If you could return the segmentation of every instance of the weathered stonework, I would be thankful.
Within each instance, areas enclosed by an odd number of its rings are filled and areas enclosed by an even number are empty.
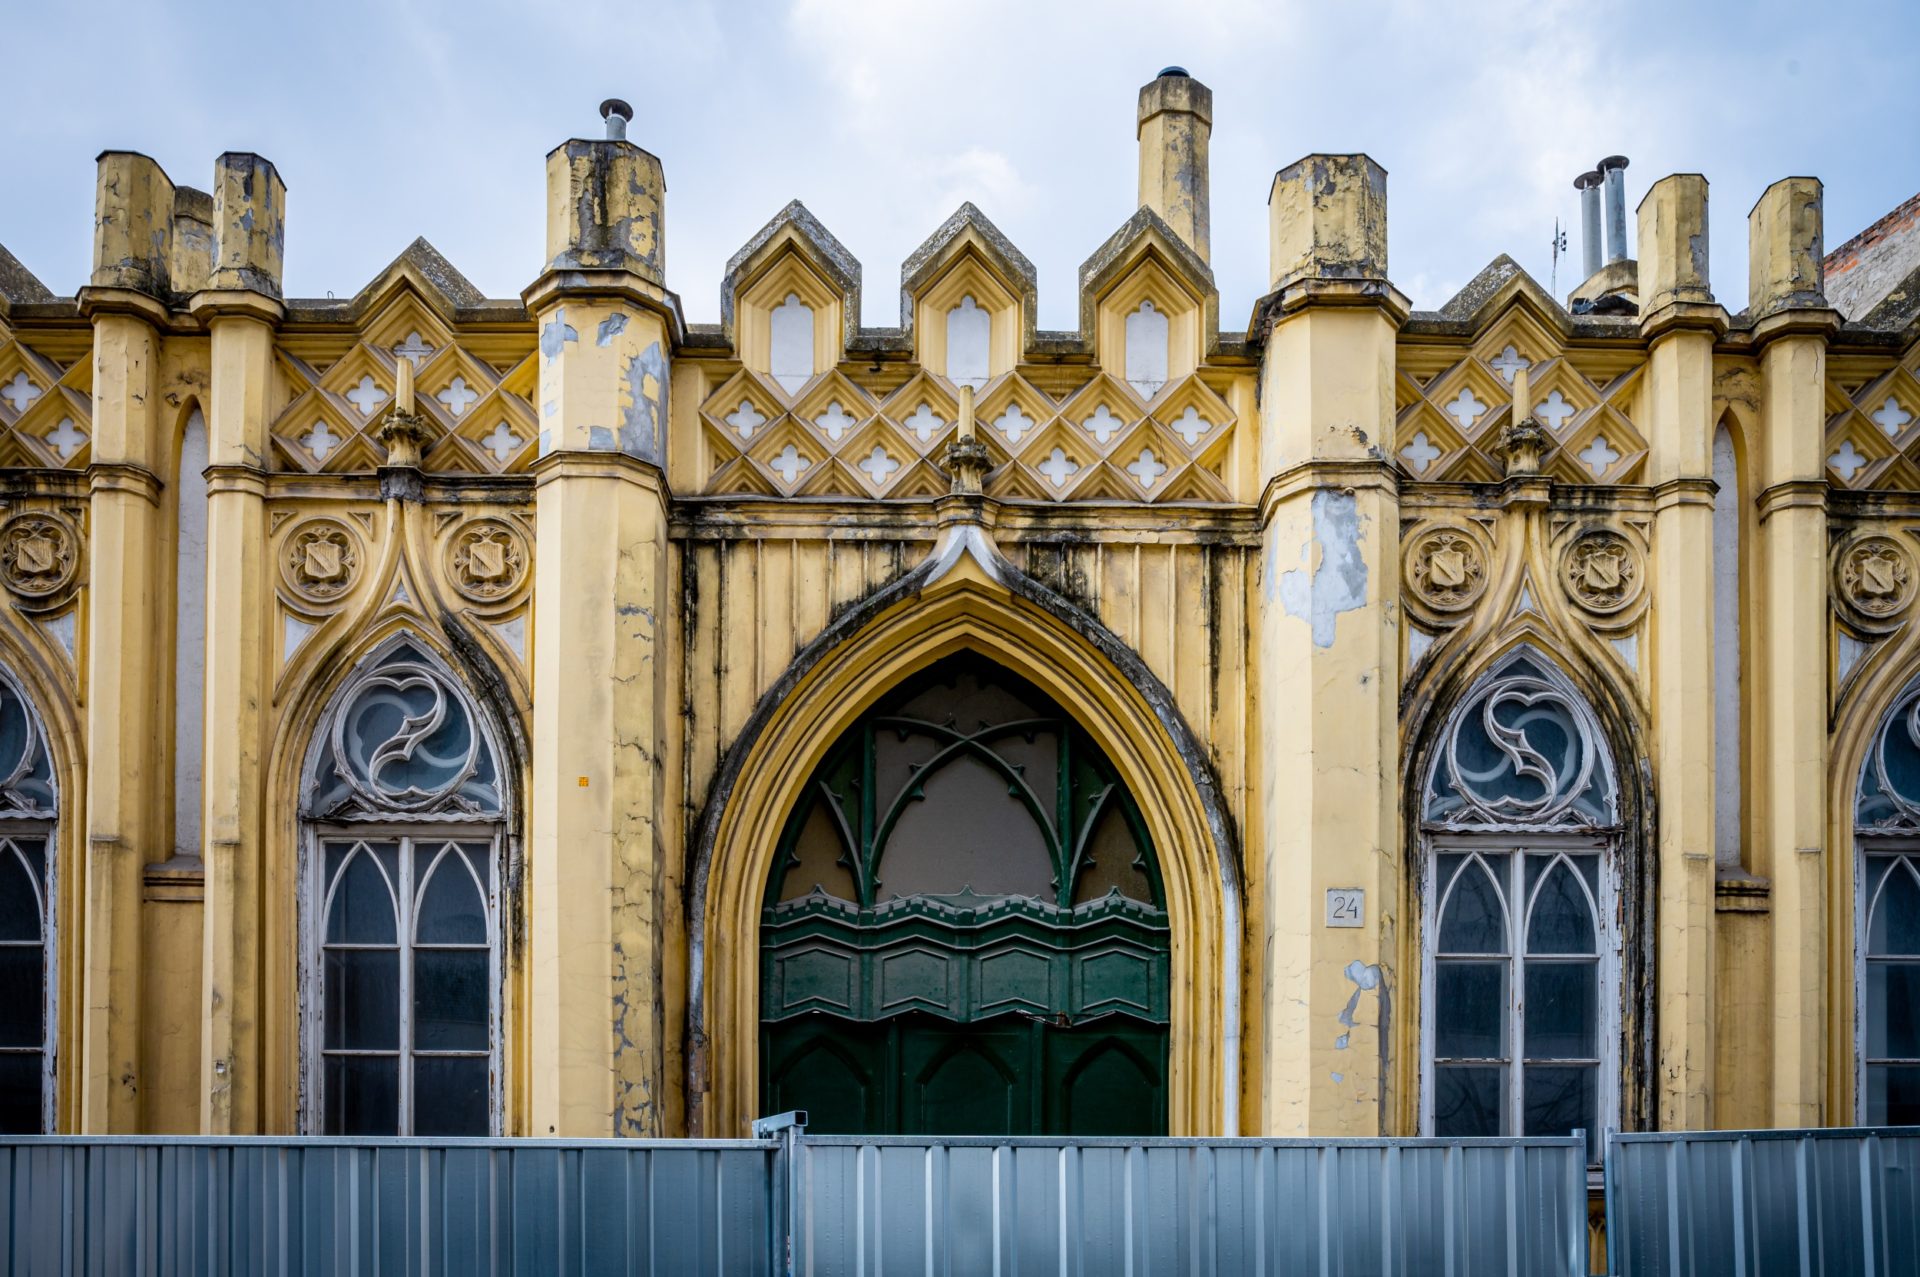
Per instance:
[[[63,1130],[287,1131],[311,1125],[310,825],[298,808],[318,725],[360,664],[403,638],[451,672],[499,744],[504,793],[493,1129],[512,1135],[740,1135],[760,1102],[758,929],[776,832],[829,742],[891,687],[957,650],[984,654],[1056,700],[1106,752],[1161,856],[1169,921],[1167,1127],[1175,1133],[1414,1134],[1431,1124],[1429,877],[1444,838],[1418,803],[1454,709],[1518,658],[1552,665],[1551,695],[1584,704],[1619,773],[1605,842],[1615,931],[1606,1111],[1626,1128],[1855,1121],[1852,791],[1871,735],[1920,668],[1914,537],[1920,494],[1920,277],[1884,278],[1895,226],[1846,251],[1844,320],[1824,287],[1820,184],[1789,178],[1763,194],[1749,221],[1752,294],[1737,314],[1712,293],[1703,177],[1658,180],[1639,209],[1639,256],[1603,269],[1605,306],[1579,315],[1502,256],[1437,311],[1413,311],[1388,273],[1386,171],[1364,155],[1311,155],[1278,171],[1269,199],[1270,288],[1243,331],[1223,330],[1208,254],[1210,92],[1170,73],[1139,99],[1140,203],[1079,270],[1075,331],[1038,330],[1035,269],[978,208],[964,204],[901,266],[899,327],[860,327],[861,263],[797,201],[776,214],[727,265],[719,325],[687,325],[668,283],[664,168],[624,138],[567,142],[548,155],[545,264],[520,298],[487,299],[424,240],[339,300],[282,297],[281,260],[300,213],[266,159],[222,155],[207,195],[125,151],[100,156],[93,276],[61,297],[0,249],[1,660],[37,709],[59,781],[55,1122]],[[195,687],[201,772],[176,771],[176,687]],[[182,510],[182,438],[200,421],[206,507]],[[1359,925],[1325,926],[1329,890],[1365,893]],[[1712,600],[1732,580],[1740,634],[1715,639]],[[1723,850],[1714,795],[1730,785],[1745,820]],[[1720,713],[1715,662],[1738,660],[1737,706]],[[199,845],[174,846],[178,805],[199,810]],[[1745,725],[1735,764],[1713,749],[1728,723]],[[204,635],[177,626],[189,597],[205,610]]]

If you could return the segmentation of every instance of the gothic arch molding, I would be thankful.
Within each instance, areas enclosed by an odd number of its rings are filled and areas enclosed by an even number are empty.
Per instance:
[[[1409,925],[1404,928],[1398,955],[1405,1012],[1394,1029],[1396,1116],[1401,1132],[1419,1130],[1422,1013],[1419,983],[1424,939],[1418,921],[1425,915],[1422,804],[1437,748],[1454,718],[1485,680],[1522,655],[1531,657],[1584,703],[1601,742],[1613,761],[1621,919],[1620,1008],[1621,1119],[1624,1129],[1649,1129],[1655,1113],[1655,1055],[1658,1043],[1652,942],[1657,924],[1658,856],[1647,725],[1629,694],[1595,665],[1595,657],[1578,638],[1570,641],[1544,623],[1531,618],[1486,636],[1477,647],[1460,647],[1427,670],[1403,701],[1402,820],[1406,847],[1403,888]]]
[[[1241,882],[1234,827],[1203,749],[1166,690],[1137,657],[1092,617],[996,558],[991,574],[970,560],[944,577],[932,561],[844,614],[803,651],[764,695],[721,763],[690,845],[689,1119],[695,1133],[734,1134],[756,1115],[760,908],[777,841],[754,832],[780,828],[808,777],[843,731],[889,688],[944,657],[966,649],[996,661],[1052,697],[1094,737],[1134,794],[1160,854],[1172,930],[1170,1131],[1177,1134],[1238,1133]]]
[[[262,1115],[268,1129],[296,1129],[300,1110],[301,1062],[300,915],[303,784],[339,698],[363,672],[405,642],[419,650],[463,695],[498,762],[506,839],[501,915],[506,1083],[506,1130],[514,1130],[523,1101],[524,1080],[513,1067],[524,1005],[520,990],[524,927],[521,892],[529,753],[524,708],[511,694],[511,685],[482,647],[453,623],[443,629],[410,612],[388,615],[359,636],[340,635],[301,656],[300,669],[290,671],[268,763],[258,951],[261,1026],[259,1048]]]
[[[1827,856],[1822,875],[1825,892],[1824,920],[1828,997],[1824,1088],[1829,1121],[1850,1121],[1858,1106],[1855,958],[1859,920],[1855,909],[1861,854],[1854,835],[1855,807],[1868,755],[1888,716],[1920,682],[1920,629],[1911,626],[1867,657],[1853,677],[1834,715],[1828,754]]]

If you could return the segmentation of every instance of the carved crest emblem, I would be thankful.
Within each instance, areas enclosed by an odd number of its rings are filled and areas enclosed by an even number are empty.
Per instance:
[[[352,586],[358,562],[357,544],[344,525],[324,518],[304,524],[289,537],[283,559],[283,575],[290,588],[303,597],[316,602],[331,601],[346,593]]]
[[[1625,536],[1608,528],[1583,532],[1570,546],[1564,561],[1564,583],[1571,598],[1586,611],[1602,615],[1620,611],[1637,597],[1641,572],[1637,552]]]
[[[446,564],[448,577],[458,591],[476,602],[489,603],[503,599],[517,589],[524,577],[527,558],[525,546],[520,534],[506,523],[491,519],[480,519],[465,525],[449,540]]]
[[[72,580],[78,563],[77,536],[63,520],[48,514],[21,514],[10,520],[0,532],[0,574],[14,593],[31,598],[42,598],[58,592]]]
[[[1465,607],[1479,595],[1485,580],[1484,554],[1479,545],[1468,533],[1456,528],[1439,528],[1417,537],[1411,546],[1406,568],[1406,576],[1415,594],[1421,601],[1438,610],[1449,611]]]
[[[1842,553],[1837,567],[1835,585],[1839,600],[1866,622],[1885,620],[1904,610],[1913,598],[1914,576],[1911,559],[1905,548],[1891,537],[1870,535],[1855,542]]]

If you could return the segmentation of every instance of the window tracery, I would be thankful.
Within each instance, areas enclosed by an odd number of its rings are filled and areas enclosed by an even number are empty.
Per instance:
[[[1590,709],[1560,678],[1549,675],[1533,657],[1522,655],[1509,661],[1480,683],[1453,716],[1437,754],[1422,808],[1426,823],[1447,828],[1514,827],[1533,829],[1590,829],[1610,827],[1617,822],[1611,767]]]
[[[325,736],[326,747],[309,781],[307,815],[326,819],[405,818],[427,815],[442,819],[499,816],[502,807],[498,766],[466,698],[440,668],[410,643],[402,643],[359,675],[341,695]]]

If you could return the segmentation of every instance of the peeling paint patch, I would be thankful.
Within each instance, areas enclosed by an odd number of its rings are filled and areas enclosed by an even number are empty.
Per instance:
[[[615,444],[613,433],[608,427],[600,426],[588,426],[588,449],[593,450],[614,450]]]
[[[1378,989],[1381,982],[1381,968],[1377,965],[1364,963],[1357,959],[1348,964],[1343,974],[1356,986],[1345,1007],[1337,1018],[1340,1024],[1350,1030],[1355,1026],[1357,1009],[1363,993]],[[1349,1048],[1351,1033],[1343,1033],[1336,1038],[1334,1045],[1338,1051]]]
[[[550,361],[558,357],[567,342],[578,342],[577,330],[565,322],[565,307],[560,307],[542,329],[540,339],[540,347],[543,357]]]
[[[544,456],[552,452],[551,433],[544,430],[538,433],[537,444],[537,451],[539,456]]]
[[[557,414],[558,406],[557,401],[553,400],[546,400],[542,406],[542,414],[546,417],[551,417]]]
[[[1309,621],[1315,646],[1329,649],[1336,638],[1338,615],[1364,607],[1367,594],[1368,568],[1361,550],[1362,523],[1352,491],[1321,490],[1314,493],[1311,503],[1313,538],[1299,550],[1301,567],[1280,573],[1277,552],[1267,574],[1269,598],[1276,589],[1287,615]],[[1319,546],[1319,563],[1313,564],[1314,547]]]
[[[625,331],[629,317],[623,312],[616,311],[598,325],[596,331],[596,345],[602,347],[610,346],[614,336]]]
[[[657,341],[626,361],[623,372],[628,401],[623,409],[624,421],[621,433],[622,450],[633,456],[658,462],[667,409],[668,379],[666,361],[661,345]]]

